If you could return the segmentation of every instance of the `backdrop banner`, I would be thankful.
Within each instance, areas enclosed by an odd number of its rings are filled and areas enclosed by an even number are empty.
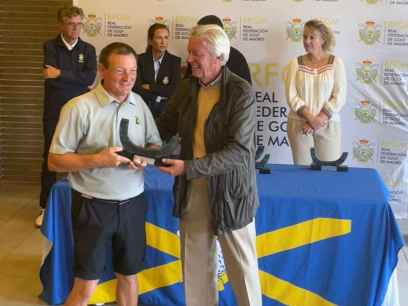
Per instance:
[[[333,53],[343,59],[347,68],[348,88],[347,104],[341,112],[343,131],[343,150],[349,152],[347,165],[357,167],[369,167],[378,169],[391,192],[390,203],[397,218],[408,218],[408,176],[407,172],[408,124],[408,22],[406,15],[408,8],[408,0],[289,0],[285,1],[267,0],[214,0],[204,1],[160,0],[144,1],[126,0],[108,1],[77,0],[73,2],[84,9],[86,16],[82,38],[95,45],[98,52],[107,44],[114,41],[121,41],[131,44],[139,54],[146,48],[147,30],[152,23],[159,22],[168,25],[171,31],[170,51],[182,57],[185,65],[186,46],[190,31],[200,17],[209,14],[216,14],[222,19],[233,44],[245,55],[250,65],[257,108],[257,144],[266,146],[265,154],[271,154],[270,163],[292,163],[286,130],[288,109],[285,99],[282,73],[289,60],[303,53],[302,32],[304,23],[311,18],[319,18],[326,22],[334,31],[337,43]]]

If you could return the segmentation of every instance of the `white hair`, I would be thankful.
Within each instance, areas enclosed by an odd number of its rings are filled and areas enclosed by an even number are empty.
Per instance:
[[[226,33],[220,26],[211,24],[212,25],[200,25],[196,26],[192,29],[191,36],[193,38],[204,38],[208,42],[209,50],[214,56],[218,57],[221,61],[221,65],[225,65],[228,62],[230,50],[230,41]]]

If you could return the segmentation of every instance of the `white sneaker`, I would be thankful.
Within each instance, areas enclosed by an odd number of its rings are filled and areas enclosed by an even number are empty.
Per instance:
[[[40,210],[40,214],[36,217],[35,222],[34,221],[36,227],[39,228],[42,226],[43,222],[44,215],[45,211],[46,210],[42,209]]]

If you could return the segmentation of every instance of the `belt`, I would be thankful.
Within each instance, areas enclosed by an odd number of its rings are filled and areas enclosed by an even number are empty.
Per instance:
[[[120,206],[128,203],[133,199],[137,197],[138,196],[123,200],[114,200],[97,198],[86,194],[81,193],[75,190],[72,190],[76,193],[81,197],[87,199],[94,200],[103,203]]]

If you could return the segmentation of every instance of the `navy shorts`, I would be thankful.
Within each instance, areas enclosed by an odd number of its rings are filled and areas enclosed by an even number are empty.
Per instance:
[[[145,218],[147,206],[143,193],[133,198],[123,201],[113,201],[94,198],[90,199],[83,196],[78,192],[72,189],[72,222],[74,241],[74,276],[86,280],[96,280],[102,277],[108,258],[107,254],[112,254],[112,264],[114,272],[124,275],[132,275],[142,270],[146,244],[145,233]]]

